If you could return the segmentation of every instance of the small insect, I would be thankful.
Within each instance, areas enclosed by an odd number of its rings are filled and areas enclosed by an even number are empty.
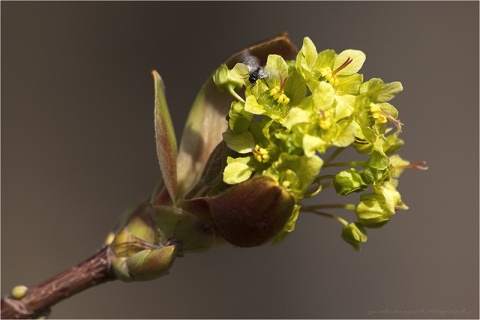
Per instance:
[[[243,63],[247,66],[249,74],[248,77],[249,82],[253,85],[255,85],[257,80],[262,79],[264,79],[268,77],[268,75],[264,68],[260,66],[260,61],[257,57],[253,56],[248,56]]]

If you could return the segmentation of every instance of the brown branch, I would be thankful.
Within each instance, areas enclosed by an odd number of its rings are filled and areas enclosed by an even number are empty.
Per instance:
[[[16,319],[27,318],[32,318],[40,315],[48,311],[50,307],[63,300],[86,289],[115,279],[110,267],[111,248],[106,245],[89,258],[75,266],[33,287],[28,289],[27,293],[20,299],[15,299],[10,296],[7,296],[1,299],[1,319],[10,318]]]

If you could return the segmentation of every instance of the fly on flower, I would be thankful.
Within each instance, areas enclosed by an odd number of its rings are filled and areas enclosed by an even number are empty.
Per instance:
[[[243,63],[243,64],[247,66],[248,70],[248,78],[249,82],[253,85],[255,85],[257,80],[269,78],[269,74],[268,69],[265,68],[260,66],[260,61],[257,57],[253,56],[248,56]]]

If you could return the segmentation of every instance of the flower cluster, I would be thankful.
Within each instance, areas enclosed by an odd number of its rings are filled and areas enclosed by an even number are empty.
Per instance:
[[[404,89],[400,82],[384,83],[381,79],[375,78],[364,82],[363,75],[358,73],[366,59],[365,53],[357,50],[346,50],[338,54],[333,50],[318,51],[312,41],[306,37],[295,61],[286,61],[279,55],[270,54],[264,67],[253,69],[245,63],[238,63],[231,70],[224,64],[215,72],[214,81],[220,90],[229,92],[237,99],[232,102],[228,117],[228,130],[222,134],[224,140],[233,153],[227,159],[227,164],[223,173],[223,181],[233,186],[256,176],[268,176],[273,178],[279,185],[292,194],[296,202],[292,214],[283,231],[278,234],[276,240],[280,240],[293,229],[300,210],[309,211],[334,218],[343,224],[342,237],[356,248],[368,239],[365,227],[377,227],[386,223],[397,210],[407,208],[396,189],[398,176],[410,164],[394,154],[404,143],[398,136],[402,130],[397,109],[388,102]],[[349,223],[342,218],[323,212],[328,206],[316,206],[302,207],[301,200],[318,194],[322,187],[333,185],[339,196],[363,191],[358,204],[340,206],[355,211],[358,222]],[[345,163],[333,163],[334,157],[347,147],[352,147],[367,159]],[[334,175],[319,175],[323,168],[346,166],[346,169]],[[266,76],[252,80],[252,73],[260,70]],[[337,150],[328,158],[323,156],[333,147]],[[244,97],[236,93],[244,87]]]

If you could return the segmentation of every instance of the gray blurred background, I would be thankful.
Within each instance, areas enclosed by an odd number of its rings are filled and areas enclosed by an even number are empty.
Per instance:
[[[369,231],[369,240],[359,254],[340,238],[340,223],[321,217],[302,213],[295,232],[280,245],[246,249],[224,247],[177,259],[169,275],[156,281],[128,284],[117,282],[95,287],[54,306],[52,318],[478,318],[479,252],[478,186],[479,126],[478,84],[479,2],[178,2],[42,2],[1,2],[2,85],[1,116],[1,191],[1,294],[17,284],[33,285],[85,259],[97,249],[120,213],[152,190],[159,176],[153,136],[153,87],[150,71],[156,68],[166,82],[168,100],[178,138],[193,99],[206,78],[231,52],[286,31],[299,48],[305,35],[311,37],[319,50],[355,48],[366,52],[367,60],[361,71],[366,78],[379,77],[386,81],[402,81],[405,91],[392,101],[405,125],[401,137],[407,142],[400,154],[411,161],[428,160],[429,171],[406,171],[398,187],[411,210],[398,213],[384,228]],[[335,201],[327,194],[318,196],[317,203]]]

